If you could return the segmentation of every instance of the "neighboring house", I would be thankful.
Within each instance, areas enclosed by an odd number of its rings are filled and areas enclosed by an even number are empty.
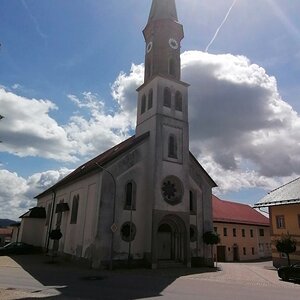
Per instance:
[[[12,229],[10,228],[0,228],[0,247],[4,246],[9,243],[11,242],[12,233]]]
[[[212,212],[212,188],[217,186],[189,150],[188,97],[188,84],[181,81],[180,43],[183,37],[183,28],[178,19],[174,0],[153,0],[148,22],[143,32],[146,46],[144,83],[138,88],[137,123],[135,135],[84,164],[56,184],[37,196],[37,207],[23,215],[20,233],[22,241],[56,251],[74,258],[88,260],[93,267],[97,267],[130,261],[147,265],[156,268],[167,261],[181,264],[190,267],[192,262],[212,265],[212,259],[209,247],[202,242],[202,234],[213,229]],[[49,231],[59,228],[63,235],[59,243],[49,240]]]
[[[284,234],[290,234],[297,242],[297,248],[295,253],[290,254],[291,262],[300,262],[300,177],[294,180],[270,192],[254,206],[259,208],[264,207],[268,207],[270,216],[271,225],[272,253],[273,263],[276,267],[286,264],[286,258],[284,254],[277,252],[274,241],[280,238]]]
[[[221,241],[217,246],[217,257],[218,261],[239,261],[254,260],[264,258],[271,257],[271,244],[269,219],[248,205],[239,203],[222,200],[213,195],[213,215],[214,229],[220,236]]]

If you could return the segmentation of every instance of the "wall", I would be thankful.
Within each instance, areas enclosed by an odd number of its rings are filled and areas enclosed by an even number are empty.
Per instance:
[[[298,218],[300,218],[300,204],[292,204],[288,205],[282,205],[274,206],[270,207],[270,213],[272,228],[272,250],[273,264],[278,267],[278,266],[287,264],[287,260],[284,254],[278,253],[275,246],[275,240],[280,238],[281,235],[289,233],[297,242],[297,248],[296,252],[290,255],[291,262],[296,262],[300,261],[300,226]],[[285,224],[285,228],[277,228],[276,220],[276,216],[284,216]]]
[[[248,225],[244,224],[238,224],[224,223],[214,222],[214,227],[217,232],[220,236],[221,241],[217,246],[225,246],[225,261],[234,261],[234,247],[237,247],[238,255],[238,261],[254,260],[262,258],[271,257],[271,247],[270,228],[265,226]],[[264,236],[260,236],[260,229],[264,229]],[[224,236],[224,228],[228,229],[227,230],[227,236]],[[233,236],[233,231],[234,227],[236,230],[236,237]],[[245,237],[242,236],[242,229],[246,230],[245,231]],[[253,230],[253,237],[250,236],[250,230]],[[244,252],[244,247],[246,251],[246,255]]]

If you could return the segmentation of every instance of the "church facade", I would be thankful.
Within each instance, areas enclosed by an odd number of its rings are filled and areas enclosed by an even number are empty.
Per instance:
[[[210,248],[203,243],[202,238],[204,232],[213,230],[212,207],[212,188],[217,186],[189,150],[188,93],[188,84],[181,80],[180,45],[184,35],[182,26],[178,21],[175,0],[153,0],[147,25],[143,31],[145,42],[145,66],[144,83],[137,90],[137,122],[135,135],[82,165],[59,182],[37,196],[37,207],[22,216],[21,232],[23,241],[76,258],[88,260],[93,267],[111,266],[124,262],[139,263],[155,268],[167,263],[182,264],[190,268],[192,263],[203,264],[211,264]],[[62,237],[58,242],[50,239],[48,234],[54,229],[60,229]],[[34,229],[35,235],[24,234]]]

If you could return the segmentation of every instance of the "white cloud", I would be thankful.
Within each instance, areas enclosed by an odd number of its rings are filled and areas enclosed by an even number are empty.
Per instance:
[[[49,115],[50,111],[58,109],[54,103],[48,100],[29,99],[17,95],[0,87],[0,101],[1,113],[6,117],[1,121],[0,132],[1,139],[4,141],[0,146],[0,151],[17,155],[21,157],[30,156],[40,156],[57,160],[74,161],[72,142],[68,138],[66,133],[62,127],[58,125],[56,121]]]
[[[32,198],[54,184],[68,174],[71,170],[64,168],[56,171],[50,170],[45,172],[33,174],[33,175],[27,178],[20,177],[17,173],[6,170],[0,170],[0,208],[1,206],[0,214],[0,218],[10,218],[15,220],[27,210],[35,206],[37,201]]]
[[[235,56],[230,54],[214,55],[198,51],[189,51],[182,54],[182,79],[190,84],[189,95],[190,147],[192,151],[218,184],[221,192],[238,190],[244,188],[259,187],[270,189],[292,177],[300,174],[300,159],[298,154],[300,143],[300,119],[296,111],[282,99],[277,89],[276,79],[268,75],[262,67],[251,63],[245,56]],[[96,94],[87,91],[81,95],[68,95],[69,99],[75,104],[78,110],[65,125],[59,125],[49,116],[50,111],[58,108],[50,101],[44,100],[27,99],[0,89],[0,102],[7,118],[1,121],[0,136],[9,142],[1,145],[1,149],[21,156],[34,155],[66,161],[67,160],[86,159],[100,153],[129,136],[135,125],[137,96],[136,89],[143,81],[143,65],[132,65],[129,74],[121,72],[111,87],[113,97],[117,106],[116,111],[110,111],[106,108],[103,100]],[[88,111],[88,117],[83,111]]]

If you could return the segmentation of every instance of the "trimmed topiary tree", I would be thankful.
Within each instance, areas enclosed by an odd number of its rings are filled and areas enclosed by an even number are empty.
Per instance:
[[[213,250],[213,246],[219,243],[220,243],[220,238],[219,234],[214,231],[208,231],[204,233],[203,238],[204,243],[208,245],[211,245],[211,255],[214,262]]]
[[[290,254],[295,252],[296,250],[296,240],[291,237],[288,232],[288,234],[283,234],[280,239],[276,240],[275,243],[276,248],[278,252],[283,253],[284,253],[287,255],[288,263],[289,267],[290,265]]]

